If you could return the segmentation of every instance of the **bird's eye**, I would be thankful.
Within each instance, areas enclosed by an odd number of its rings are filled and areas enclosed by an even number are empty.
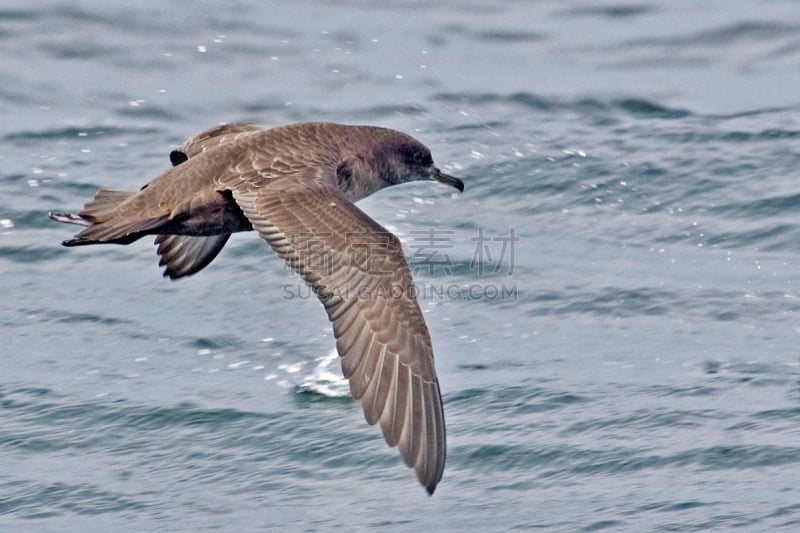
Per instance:
[[[428,166],[433,164],[433,162],[430,153],[425,150],[415,150],[411,155],[411,159],[413,164],[417,165]]]

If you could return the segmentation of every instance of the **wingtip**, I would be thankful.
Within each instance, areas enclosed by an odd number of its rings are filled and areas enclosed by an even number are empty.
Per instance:
[[[88,240],[80,238],[73,238],[71,239],[65,240],[61,242],[61,245],[67,247],[72,247],[86,245],[95,243],[95,241]]]
[[[188,157],[186,153],[180,150],[172,150],[169,155],[170,161],[173,166],[176,166],[188,160]]]
[[[173,282],[185,276],[185,274],[182,274],[174,271],[168,268],[167,268],[163,270],[162,276],[163,278],[167,278],[171,281]]]
[[[429,496],[433,495],[438,485],[442,478],[441,474],[430,479],[418,478],[419,481],[427,492]]]

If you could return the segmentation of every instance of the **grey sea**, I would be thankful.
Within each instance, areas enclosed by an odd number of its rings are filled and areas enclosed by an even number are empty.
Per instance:
[[[109,2],[96,0],[3,1],[0,17],[0,529],[10,531],[508,531],[800,531],[800,6],[796,1],[438,1]],[[417,281],[418,294],[433,340],[448,429],[448,457],[444,478],[431,498],[348,395],[324,309],[254,233],[236,234],[215,262],[194,277],[174,282],[164,279],[150,239],[128,246],[60,247],[76,229],[49,221],[48,211],[76,211],[101,186],[134,191],[169,167],[168,153],[183,140],[215,124],[244,120],[271,126],[310,120],[387,126],[412,134],[431,148],[437,165],[467,184],[463,196],[433,182],[385,189],[359,204],[370,216],[400,236]]]

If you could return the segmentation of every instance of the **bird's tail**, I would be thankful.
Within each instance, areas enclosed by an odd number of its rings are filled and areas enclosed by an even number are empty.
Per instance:
[[[86,227],[74,237],[61,243],[65,246],[73,246],[105,243],[128,244],[142,236],[145,232],[161,225],[165,222],[166,217],[158,217],[154,219],[150,219],[118,222],[113,220],[114,213],[118,206],[135,193],[101,188],[97,192],[92,200],[85,204],[84,208],[76,214],[64,213],[49,213],[50,218],[59,222],[84,226]]]

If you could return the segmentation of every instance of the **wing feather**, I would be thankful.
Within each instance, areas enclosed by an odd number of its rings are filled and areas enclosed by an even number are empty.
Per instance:
[[[397,446],[406,464],[414,468],[420,482],[432,493],[441,478],[445,461],[445,423],[429,333],[413,290],[413,280],[399,240],[357,208],[323,177],[304,174],[267,179],[262,169],[256,173],[225,178],[221,183],[232,191],[233,197],[254,228],[279,256],[305,280],[319,296],[333,325],[344,375],[349,379],[353,398],[361,400],[367,423],[379,423],[389,446]]]
[[[246,134],[261,131],[265,131],[263,127],[251,123],[243,122],[236,122],[217,126],[206,130],[186,140],[174,152],[170,154],[170,158],[175,166],[200,153],[219,145],[234,141],[236,140],[239,134]]]
[[[154,244],[158,245],[157,252],[161,259],[158,266],[165,266],[164,276],[173,279],[194,274],[209,264],[220,252],[228,240],[231,234],[227,233],[222,235],[204,236],[170,235],[162,234],[156,237]]]

